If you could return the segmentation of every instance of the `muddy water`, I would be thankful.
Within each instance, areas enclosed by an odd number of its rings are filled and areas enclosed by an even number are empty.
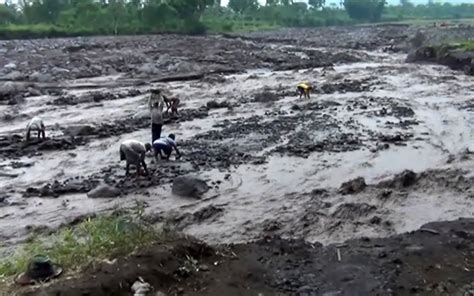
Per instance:
[[[46,152],[36,156],[20,158],[16,161],[34,164],[27,168],[11,168],[11,160],[2,160],[0,166],[4,171],[17,177],[0,177],[0,188],[8,198],[6,204],[0,208],[0,236],[8,246],[26,238],[32,227],[46,227],[55,228],[80,216],[131,206],[138,200],[147,202],[147,213],[167,217],[177,217],[214,206],[223,210],[219,214],[204,218],[196,218],[180,226],[184,231],[213,243],[245,241],[259,237],[271,224],[277,224],[277,232],[287,236],[303,237],[311,241],[332,242],[362,236],[382,236],[414,229],[427,222],[473,215],[473,201],[469,196],[470,192],[461,193],[445,188],[441,190],[424,186],[411,189],[402,199],[381,202],[369,192],[351,196],[341,195],[335,190],[345,181],[361,176],[370,184],[374,184],[406,169],[421,172],[431,169],[460,168],[472,173],[473,163],[470,159],[447,161],[450,157],[459,155],[468,147],[474,147],[474,113],[459,108],[463,102],[472,98],[473,78],[438,66],[404,64],[402,55],[363,52],[371,55],[373,62],[340,65],[329,71],[321,69],[294,71],[270,72],[263,69],[242,74],[226,76],[226,82],[216,84],[197,81],[166,84],[168,90],[180,96],[185,108],[199,108],[209,100],[228,101],[236,105],[231,109],[210,110],[208,117],[164,126],[164,133],[175,132],[180,142],[215,129],[223,129],[214,125],[225,120],[244,122],[254,116],[267,116],[265,120],[271,120],[273,112],[292,112],[292,105],[304,103],[295,96],[287,96],[275,102],[255,103],[245,99],[265,89],[293,90],[296,83],[305,80],[316,81],[320,84],[367,78],[376,83],[367,91],[313,95],[312,101],[332,101],[343,107],[333,110],[324,109],[321,113],[341,122],[352,122],[340,127],[338,131],[358,133],[365,145],[358,150],[335,152],[327,151],[313,152],[306,158],[271,152],[274,148],[292,142],[292,132],[252,153],[256,155],[267,155],[266,163],[258,165],[246,164],[224,169],[203,170],[202,174],[209,182],[222,181],[221,185],[210,191],[201,202],[170,195],[170,185],[153,188],[137,189],[136,193],[117,199],[90,199],[84,194],[71,194],[54,199],[44,198],[23,198],[22,193],[28,186],[93,174],[107,167],[119,167],[118,147],[122,140],[131,138],[147,141],[150,135],[148,129],[92,141],[69,151]],[[42,116],[53,134],[60,134],[60,127],[82,123],[101,123],[146,112],[145,96],[130,97],[101,103],[59,107],[45,104],[53,98],[44,96],[28,99],[16,120],[0,127],[0,135],[23,130],[28,118],[38,114]],[[376,214],[391,222],[383,227],[349,219],[335,226],[335,220],[331,216],[339,206],[347,203],[366,203],[376,206]],[[406,127],[390,124],[402,120],[395,116],[372,116],[383,108],[379,100],[401,104],[414,110],[413,119],[419,124]],[[315,202],[313,195],[306,194],[319,187],[334,192],[323,200],[329,205],[321,210],[322,219],[312,219],[310,227],[300,228],[300,219]],[[401,145],[392,145],[386,150],[370,151],[377,143],[371,140],[374,133],[390,134],[405,133],[413,136]],[[249,130],[244,138],[221,140],[224,144],[235,147],[249,147],[266,137]],[[360,101],[364,96],[373,98],[372,103],[362,109],[350,110],[345,107],[351,102]],[[325,138],[337,130],[329,129],[310,133],[316,138]],[[164,169],[173,163],[150,164]],[[2,111],[13,111],[12,107],[2,107]],[[70,88],[71,94],[78,91]]]

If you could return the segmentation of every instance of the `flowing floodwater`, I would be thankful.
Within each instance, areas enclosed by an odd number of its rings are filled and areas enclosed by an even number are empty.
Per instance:
[[[373,152],[367,147],[352,151],[330,152],[312,152],[308,158],[270,153],[272,149],[293,140],[291,134],[255,153],[262,155],[269,153],[266,163],[234,166],[227,170],[217,169],[201,172],[209,182],[220,181],[222,185],[213,189],[200,201],[171,196],[171,185],[141,190],[137,193],[116,199],[90,199],[84,194],[74,194],[53,198],[24,198],[21,194],[27,187],[37,184],[92,174],[105,167],[120,167],[118,150],[121,140],[134,138],[145,141],[150,137],[148,129],[97,140],[69,151],[46,152],[37,156],[21,158],[15,161],[34,164],[30,167],[13,168],[9,159],[1,160],[0,166],[9,177],[0,177],[0,190],[8,196],[8,204],[0,208],[0,236],[8,246],[26,238],[32,228],[45,226],[55,228],[68,223],[81,216],[131,206],[138,200],[148,203],[147,213],[166,217],[194,213],[211,206],[223,209],[220,214],[209,219],[197,220],[182,227],[184,231],[212,243],[245,241],[259,237],[268,225],[276,222],[282,234],[327,243],[363,236],[383,236],[415,229],[426,222],[472,216],[474,200],[468,196],[473,192],[457,193],[450,190],[432,190],[426,187],[414,188],[401,199],[382,202],[369,192],[353,195],[340,195],[336,190],[343,182],[361,176],[371,185],[408,169],[419,173],[431,169],[459,168],[472,173],[473,163],[470,159],[447,161],[452,157],[474,147],[474,113],[462,108],[463,103],[473,99],[474,82],[472,78],[440,66],[405,64],[402,55],[363,52],[372,56],[372,62],[357,63],[337,66],[327,72],[321,68],[309,70],[270,72],[263,69],[245,73],[226,76],[226,82],[215,85],[197,81],[168,83],[165,87],[179,96],[187,108],[198,108],[211,99],[233,101],[250,96],[264,89],[293,89],[297,82],[307,80],[329,83],[346,79],[371,79],[375,85],[366,91],[312,95],[312,101],[330,101],[345,105],[362,97],[385,98],[412,108],[418,124],[411,127],[412,139],[402,146],[390,145],[389,149]],[[52,98],[47,96],[29,98],[19,111],[19,116],[8,124],[0,126],[0,135],[21,131],[32,116],[41,115],[47,124],[49,134],[60,134],[60,127],[82,123],[101,123],[146,112],[146,99],[144,95],[99,103],[60,107],[46,104]],[[164,133],[175,132],[179,142],[216,128],[214,124],[227,120],[238,120],[244,122],[250,117],[276,111],[291,112],[292,106],[302,102],[295,96],[288,96],[270,104],[250,102],[242,103],[231,110],[221,109],[210,111],[209,117],[164,126]],[[325,114],[339,120],[353,122],[362,137],[368,139],[371,132],[390,133],[404,129],[388,125],[387,121],[398,122],[396,117],[375,117],[370,115],[381,107],[375,101],[373,106],[354,112],[342,109]],[[391,224],[385,228],[350,220],[336,226],[330,216],[343,203],[368,203],[377,207],[376,213]],[[324,200],[329,205],[322,209],[321,218],[312,221],[313,225],[303,230],[299,229],[300,218],[314,202],[314,196],[308,194],[318,187],[336,191]],[[260,137],[248,129],[247,137],[229,140],[228,145],[236,147],[257,144]],[[314,136],[323,138],[334,131],[314,131]],[[150,164],[164,169],[174,163]],[[354,132],[354,127],[341,126],[342,131]],[[2,106],[0,111],[10,111],[16,107]],[[75,85],[87,86],[88,80]]]

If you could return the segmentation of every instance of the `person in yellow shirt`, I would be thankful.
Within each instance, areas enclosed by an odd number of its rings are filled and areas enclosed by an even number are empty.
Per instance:
[[[300,99],[304,96],[304,98],[310,99],[310,94],[313,88],[310,83],[306,82],[302,82],[297,85],[297,89],[299,93]]]

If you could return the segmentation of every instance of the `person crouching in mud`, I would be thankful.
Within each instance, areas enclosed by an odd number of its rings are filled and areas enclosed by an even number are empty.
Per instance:
[[[177,147],[176,140],[175,141],[176,138],[174,134],[169,134],[169,136],[167,137],[163,137],[153,142],[153,146],[155,158],[156,161],[158,161],[158,155],[160,155],[161,159],[165,159],[168,160],[174,148],[177,154],[177,158],[178,158],[182,157]]]
[[[163,118],[164,100],[160,90],[158,89],[151,90],[151,94],[148,102],[150,111],[151,121],[152,143],[156,140],[160,138],[163,124]]]
[[[304,98],[310,99],[310,94],[313,88],[312,85],[306,82],[302,82],[304,83],[299,83],[297,86],[297,90],[299,94],[299,98],[301,99],[304,95]]]
[[[171,108],[171,115],[172,117],[176,117],[179,116],[178,107],[180,102],[179,98],[175,97],[169,98],[165,96],[163,96],[165,104],[166,104],[167,108],[168,109],[164,112],[167,113],[168,113]]]
[[[30,120],[31,121],[27,124],[26,131],[26,141],[28,142],[30,139],[31,131],[37,131],[38,134],[37,135],[38,139],[42,139],[45,140],[45,126],[42,119],[38,117],[34,117],[34,118]]]
[[[129,175],[129,169],[130,165],[134,165],[137,170],[137,177],[139,177],[141,172],[141,166],[143,166],[146,175],[150,175],[149,174],[145,161],[146,152],[151,151],[151,145],[148,143],[144,144],[138,141],[134,140],[127,140],[122,142],[120,146],[120,161],[126,160],[126,175]]]

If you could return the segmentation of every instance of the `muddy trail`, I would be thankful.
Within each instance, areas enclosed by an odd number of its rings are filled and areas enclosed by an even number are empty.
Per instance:
[[[0,237],[6,254],[34,233],[51,231],[84,218],[143,202],[150,222],[163,223],[211,244],[244,243],[272,236],[328,245],[362,237],[385,237],[415,230],[426,223],[472,217],[474,148],[473,77],[440,65],[406,63],[406,50],[418,28],[399,26],[372,26],[356,28],[337,28],[314,30],[284,30],[244,35],[195,37],[169,35],[125,37],[104,37],[0,42]],[[147,98],[152,87],[159,87],[180,98],[180,117],[166,119],[162,134],[175,133],[183,158],[155,162],[150,154],[146,159],[152,175],[138,179],[125,176],[124,163],[119,162],[119,145],[125,139],[151,141]],[[170,193],[174,178],[187,174],[196,175],[206,181],[210,189],[201,199],[183,198]],[[42,116],[47,127],[47,140],[25,144],[24,127],[33,116]],[[117,198],[91,198],[86,194],[103,182],[120,190]],[[294,86],[301,81],[309,81],[316,87],[310,99],[298,99]],[[404,48],[396,52],[384,50],[395,42]],[[265,248],[263,242],[247,248]],[[284,295],[298,292],[278,290]],[[278,239],[270,247],[284,243]]]

